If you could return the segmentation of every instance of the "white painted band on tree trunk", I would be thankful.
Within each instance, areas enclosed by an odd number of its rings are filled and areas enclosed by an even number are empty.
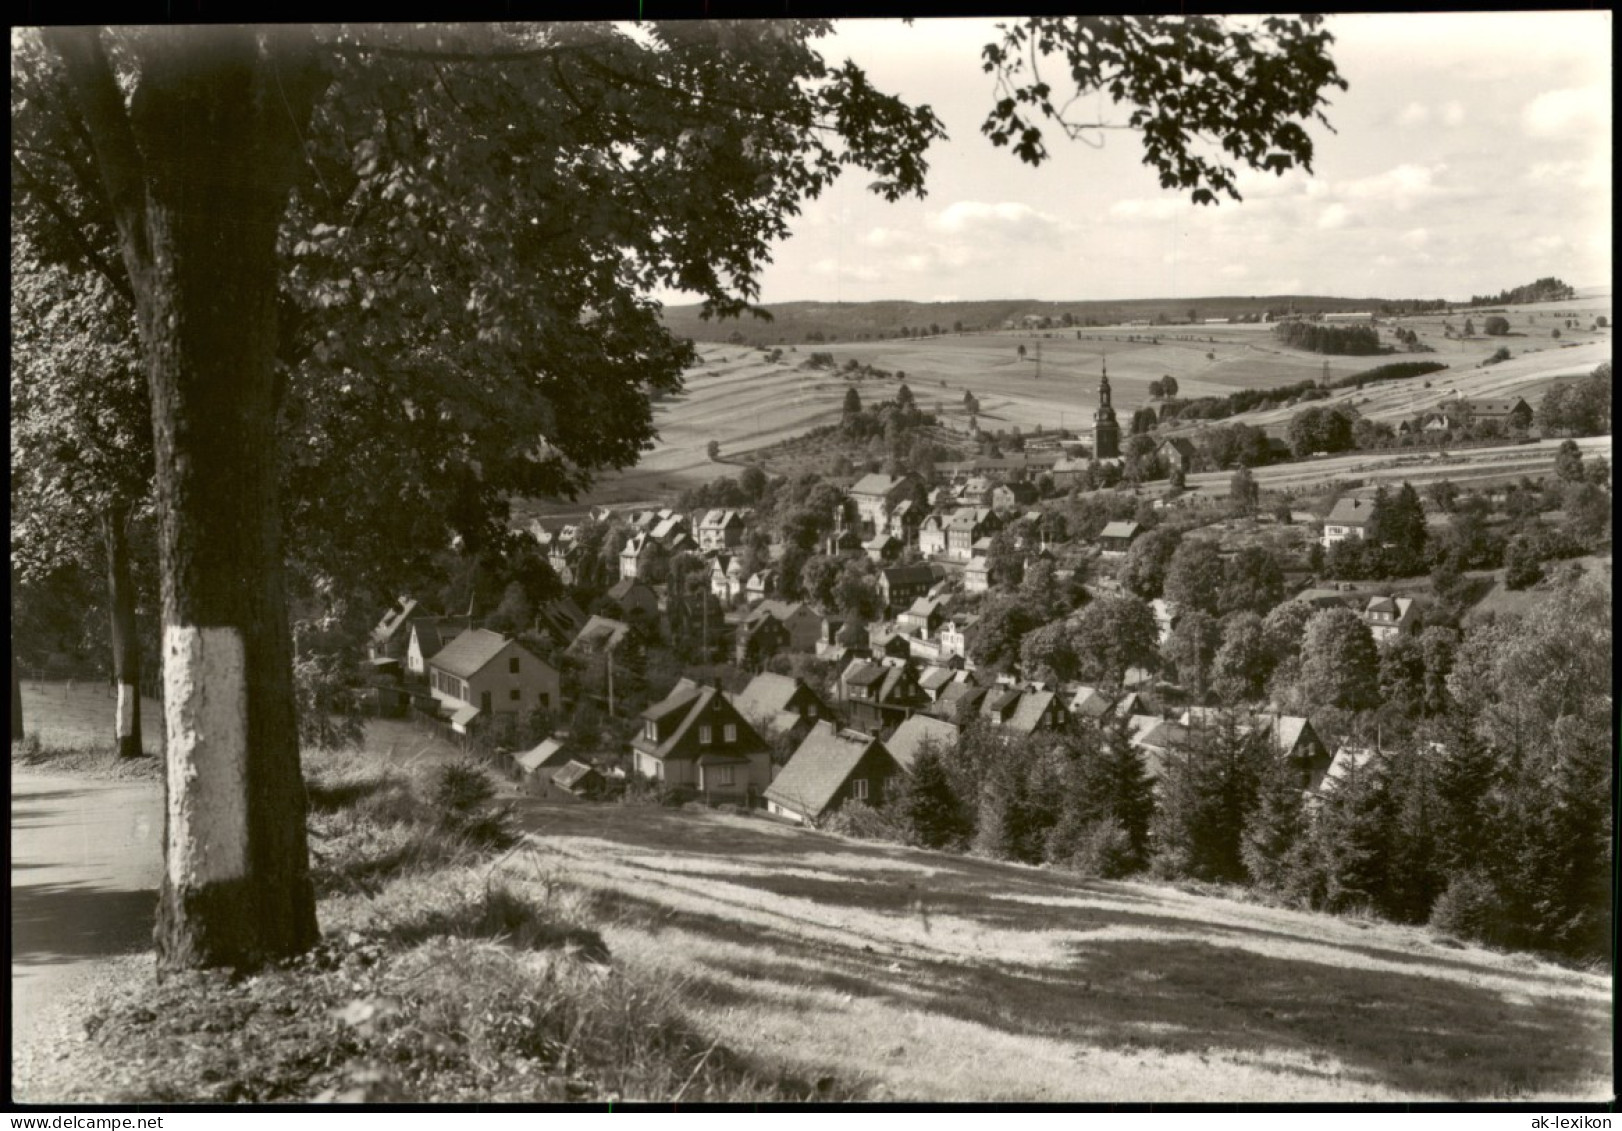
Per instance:
[[[168,625],[164,631],[163,678],[167,748],[168,840],[166,856],[170,883],[179,889],[196,889],[210,883],[243,877],[247,870],[247,698],[244,644],[239,629]]]
[[[117,704],[116,737],[122,739],[132,736],[134,732],[134,717],[138,691],[134,685],[122,682],[117,685]]]

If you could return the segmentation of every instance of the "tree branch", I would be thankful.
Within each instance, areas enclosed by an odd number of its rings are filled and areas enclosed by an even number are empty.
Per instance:
[[[42,39],[63,61],[117,224],[124,239],[127,269],[131,275],[150,264],[151,251],[145,216],[144,161],[97,28],[65,27],[43,30]]]
[[[131,309],[135,309],[135,298],[127,273],[114,271],[112,265],[95,245],[85,237],[80,222],[64,209],[49,190],[15,152],[12,158],[13,168],[28,185],[32,196],[53,218],[78,248],[81,254],[90,265],[109,282],[116,292],[130,304]]]

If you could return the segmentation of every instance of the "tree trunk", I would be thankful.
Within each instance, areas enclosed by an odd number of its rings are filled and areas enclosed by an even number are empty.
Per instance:
[[[11,666],[11,741],[20,743],[25,737],[20,675],[17,664],[15,647],[13,642]],[[16,589],[15,566],[12,564],[10,573],[11,589],[12,621],[15,625],[15,593]]]
[[[132,281],[153,416],[162,588],[164,713],[167,744],[165,867],[156,930],[159,969],[207,966],[251,967],[307,949],[318,937],[306,842],[306,803],[299,763],[280,532],[276,369],[277,233],[300,152],[297,133],[323,83],[294,53],[273,54],[293,32],[230,27],[141,29],[128,40],[137,69],[127,111],[96,31],[59,29],[48,33],[64,59],[118,223],[122,255]]]
[[[114,504],[102,516],[103,534],[107,557],[113,672],[117,698],[115,740],[118,758],[137,758],[143,755],[140,704],[140,652],[136,634],[135,591],[130,565],[127,529],[129,511],[126,505]]]

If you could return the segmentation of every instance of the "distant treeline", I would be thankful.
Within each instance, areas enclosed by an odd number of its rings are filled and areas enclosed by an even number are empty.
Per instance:
[[[1274,326],[1274,334],[1284,345],[1317,353],[1360,356],[1378,354],[1380,350],[1378,333],[1373,326],[1363,325],[1344,326],[1326,325],[1303,321],[1287,321]]]
[[[1472,296],[1469,306],[1524,304],[1541,302],[1567,301],[1577,297],[1574,288],[1555,277],[1543,277],[1530,284],[1502,291],[1495,295]]]
[[[1333,389],[1354,387],[1427,375],[1449,367],[1441,362],[1397,362],[1323,381],[1307,380],[1269,389],[1242,389],[1223,396],[1206,397],[1183,401],[1167,401],[1160,407],[1160,420],[1216,420],[1246,412],[1276,408],[1293,401],[1323,399]]]

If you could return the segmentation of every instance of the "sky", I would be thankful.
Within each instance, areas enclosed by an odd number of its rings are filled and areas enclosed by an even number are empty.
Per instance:
[[[1197,207],[1185,193],[1161,189],[1132,132],[1108,131],[1097,146],[1047,133],[1051,160],[1034,170],[981,136],[980,125],[992,102],[992,77],[980,72],[979,47],[997,38],[994,20],[841,21],[823,54],[863,65],[878,88],[935,108],[951,140],[931,146],[927,199],[888,204],[866,191],[861,170],[849,170],[822,198],[808,203],[762,275],[762,302],[999,299],[1079,300],[1305,293],[1357,297],[1466,299],[1554,275],[1577,287],[1608,286],[1611,275],[1611,12],[1531,13],[1390,13],[1332,17],[1333,56],[1350,89],[1330,91],[1329,128],[1313,123],[1314,173],[1242,174],[1243,201]],[[1127,112],[1104,101],[1103,109],[1118,121]]]

